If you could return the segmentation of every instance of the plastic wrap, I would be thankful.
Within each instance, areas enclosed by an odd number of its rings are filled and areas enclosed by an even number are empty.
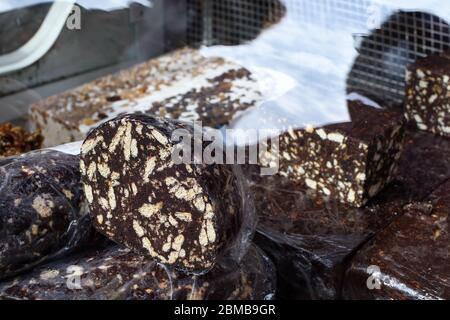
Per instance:
[[[343,291],[343,298],[351,299],[450,299],[450,226],[449,222],[450,204],[450,182],[446,182],[430,195],[425,202],[412,203],[405,207],[405,214],[394,222],[360,250],[353,260],[346,274]]]
[[[126,246],[139,253],[151,256],[160,262],[191,273],[206,273],[222,256],[238,262],[246,251],[256,225],[255,213],[251,195],[246,192],[245,182],[238,166],[223,164],[215,159],[198,158],[196,149],[206,150],[206,142],[199,138],[204,134],[188,123],[136,114],[122,116],[103,124],[91,132],[81,147],[81,166],[82,180],[95,228],[112,240]],[[189,153],[189,158],[179,159],[182,163],[175,163],[174,156],[181,145],[183,157]],[[183,133],[183,142],[173,141],[174,134]],[[215,155],[223,154],[220,143]]]
[[[252,189],[256,192],[257,209],[260,214],[260,224],[254,241],[268,253],[275,263],[278,269],[279,285],[277,294],[280,298],[291,299],[337,299],[339,295],[345,265],[348,259],[356,249],[380,229],[396,218],[403,203],[399,200],[395,199],[399,192],[397,186],[393,186],[380,195],[380,199],[375,204],[359,209],[347,207],[332,200],[324,200],[314,196],[292,184],[287,183],[280,187],[267,182],[262,185],[254,185]],[[381,199],[383,196],[390,199]]]
[[[332,199],[325,199],[283,178],[277,177],[261,177],[256,166],[247,168],[246,173],[250,182],[251,189],[255,194],[256,209],[260,216],[256,242],[269,253],[276,263],[279,271],[279,296],[283,298],[326,299],[339,298],[344,272],[350,258],[364,243],[402,215],[404,211],[404,207],[416,202],[425,200],[436,188],[450,177],[450,140],[427,133],[408,130],[406,135],[403,154],[399,161],[399,168],[393,182],[363,208],[355,209],[337,203]]]
[[[115,245],[104,249],[87,251],[44,266],[35,270],[32,274],[15,279],[0,286],[0,299],[62,299],[66,300],[79,299],[142,299],[149,300],[174,299],[178,300],[195,299],[268,299],[273,298],[276,280],[274,267],[268,258],[255,246],[251,247],[240,264],[225,262],[218,263],[209,273],[199,276],[188,275],[174,271],[141,255],[134,254],[127,250]]]
[[[0,160],[0,279],[19,273],[48,259],[59,257],[75,248],[88,238],[92,231],[90,218],[87,212],[80,181],[79,166],[79,157],[60,152],[49,150],[42,150]]]

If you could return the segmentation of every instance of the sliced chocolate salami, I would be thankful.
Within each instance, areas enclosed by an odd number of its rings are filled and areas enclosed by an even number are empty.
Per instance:
[[[187,145],[192,146],[195,135],[193,126],[172,120],[141,115],[126,115],[107,122],[91,132],[83,144],[81,150],[81,165],[82,180],[89,207],[96,229],[117,243],[123,244],[137,252],[146,254],[165,264],[172,265],[190,272],[203,272],[213,267],[217,257],[226,252],[242,254],[241,250],[229,249],[249,243],[245,239],[251,234],[252,222],[245,223],[243,212],[247,211],[245,217],[246,221],[252,221],[250,211],[246,207],[251,203],[243,193],[243,182],[238,179],[234,171],[239,169],[233,166],[214,164],[193,164],[186,161],[177,164],[172,157],[179,144],[171,139],[175,130],[191,140]]]
[[[311,127],[289,130],[279,136],[279,167],[278,174],[303,184],[323,195],[333,197],[345,204],[360,207],[382,190],[393,178],[397,169],[402,150],[405,123],[403,115],[370,107],[359,102],[349,101],[349,112],[352,117],[352,121],[328,125],[316,128]],[[273,161],[273,157],[269,156],[261,163],[266,164],[269,160]]]
[[[418,129],[449,137],[450,135],[450,123],[448,115],[450,110],[450,51],[430,55],[424,58],[419,59],[408,67],[406,73],[406,90],[405,113],[406,117],[416,125]]]
[[[99,299],[158,300],[165,300],[172,299],[176,300],[241,299],[268,299],[274,296],[276,278],[274,266],[269,259],[257,247],[252,246],[239,265],[228,260],[219,262],[209,273],[202,275],[188,275],[168,268],[145,256],[133,253],[128,249],[114,245],[103,249],[92,249],[43,266],[37,269],[29,275],[16,278],[0,286],[0,299],[47,300]]]
[[[90,217],[87,213],[80,181],[79,166],[79,157],[60,152],[47,150],[33,152],[14,157],[7,158],[0,160],[0,278],[4,278],[25,270],[51,257],[74,248],[87,237],[91,229]]]

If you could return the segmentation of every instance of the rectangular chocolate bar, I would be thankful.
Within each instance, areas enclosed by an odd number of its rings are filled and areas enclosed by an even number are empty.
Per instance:
[[[323,195],[333,197],[344,203],[359,207],[373,197],[391,181],[397,167],[397,162],[401,155],[404,131],[404,120],[402,115],[394,112],[385,111],[366,106],[356,101],[351,101],[348,103],[358,110],[357,117],[351,122],[333,124],[318,128],[310,128],[294,130],[289,130],[281,135],[279,141],[279,153],[280,157],[278,174],[299,182]]]
[[[270,299],[274,297],[276,276],[273,264],[256,246],[252,246],[239,265],[223,261],[214,267],[209,273],[199,276],[188,275],[175,271],[153,261],[144,256],[132,253],[127,249],[114,245],[105,248],[91,249],[79,254],[70,256],[35,269],[31,274],[13,279],[0,285],[0,299],[29,300],[65,300],[84,299],[109,300],[114,299],[129,300],[254,300]]]
[[[31,107],[30,114],[32,124],[41,129],[45,139],[45,147],[84,139],[88,131],[103,122],[124,113],[140,112],[188,121],[198,120],[203,122],[203,125],[217,128],[228,124],[235,119],[243,112],[257,104],[261,99],[258,83],[248,70],[232,62],[221,58],[203,57],[198,51],[191,49],[182,49],[138,65],[113,75],[103,77],[69,91],[42,100]]]
[[[441,135],[450,136],[450,52],[444,52],[430,55],[424,58],[418,60],[407,68],[406,75],[406,94],[405,113],[408,119],[414,123],[419,129],[424,130]]]
[[[28,269],[52,257],[71,250],[88,241],[92,231],[90,218],[87,213],[85,200],[81,185],[79,169],[79,157],[55,151],[42,150],[0,160],[0,278],[8,277]]]
[[[354,258],[346,274],[343,292],[343,297],[347,299],[417,299],[421,300],[436,299],[450,299],[450,221],[449,217],[450,209],[450,182],[446,182],[431,194],[425,202],[413,202],[404,208],[405,214],[391,224],[360,250]]]

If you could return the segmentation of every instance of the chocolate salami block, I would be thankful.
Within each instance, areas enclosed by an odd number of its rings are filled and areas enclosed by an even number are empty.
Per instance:
[[[246,110],[254,106],[262,99],[258,83],[248,70],[230,61],[219,58],[202,56],[198,51],[191,49],[182,49],[115,74],[100,78],[77,88],[43,100],[33,105],[30,112],[32,125],[42,129],[46,147],[84,139],[89,130],[108,120],[125,113],[142,112],[164,117],[190,121],[195,120],[202,121],[204,126],[219,127],[228,124]]]
[[[346,273],[343,296],[347,299],[450,299],[450,226],[449,222],[450,204],[450,183],[446,182],[429,196],[425,202],[414,202],[405,207],[405,214],[381,232],[370,242],[361,249],[352,261],[351,265]]]
[[[202,272],[211,268],[222,252],[234,251],[233,243],[245,247],[251,230],[243,235],[239,232],[254,224],[251,214],[251,202],[244,193],[242,183],[234,172],[238,167],[218,164],[193,164],[194,158],[190,158],[177,164],[172,157],[181,144],[170,139],[175,132],[187,135],[183,138],[190,141],[187,145],[195,157],[194,142],[198,140],[192,126],[188,124],[166,119],[142,115],[126,115],[110,121],[93,130],[84,142],[81,149],[81,170],[85,193],[96,229],[117,243],[123,244],[137,252],[147,254],[163,263],[192,272]]]
[[[14,279],[0,286],[0,299],[53,300],[93,299],[150,300],[194,300],[266,299],[274,296],[276,277],[272,262],[259,250],[253,245],[244,257],[240,264],[223,262],[218,264],[207,274],[198,276],[188,275],[173,270],[143,256],[117,246],[113,246],[105,249],[87,251],[41,267],[35,270],[32,274]]]
[[[279,170],[278,174],[300,182],[323,195],[333,197],[343,202],[357,207],[361,206],[383,189],[385,185],[391,181],[397,167],[397,162],[401,155],[404,132],[404,121],[402,116],[393,112],[383,111],[354,102],[350,102],[360,109],[357,113],[357,118],[350,122],[329,125],[318,128],[309,128],[289,131],[281,135],[279,141]]]
[[[425,58],[419,59],[413,64],[409,66],[406,72],[406,94],[405,113],[408,119],[415,123],[419,129],[428,131],[436,134],[450,136],[450,51],[445,53],[433,54]]]
[[[79,164],[79,157],[60,152],[48,151],[38,151],[0,160],[0,278],[4,278],[25,270],[53,256],[59,255],[63,252],[67,252],[76,247],[89,235],[91,228],[90,218],[87,213],[80,181]]]
[[[341,284],[348,259],[367,240],[392,221],[397,218],[408,198],[408,190],[398,183],[392,183],[363,208],[355,208],[339,202],[332,198],[326,199],[286,178],[275,176],[262,178],[258,181],[253,180],[250,189],[255,195],[255,202],[259,220],[255,241],[273,259],[278,271],[278,281],[277,296],[282,299],[339,299]]]

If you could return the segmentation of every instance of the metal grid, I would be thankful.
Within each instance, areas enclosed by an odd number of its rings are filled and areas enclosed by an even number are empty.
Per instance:
[[[403,102],[405,82],[405,69],[407,65],[413,63],[417,58],[425,56],[431,53],[443,51],[450,47],[450,32],[449,25],[443,20],[429,13],[406,11],[401,11],[393,14],[383,23],[379,29],[375,30],[368,36],[363,39],[359,48],[359,55],[348,78],[348,86],[349,90],[362,92],[371,97],[387,102],[392,105],[400,104]]]
[[[354,37],[358,46],[359,55],[354,64],[347,80],[348,91],[356,91],[394,106],[404,100],[404,79],[405,67],[413,61],[430,53],[444,50],[450,48],[450,30],[447,22],[431,14],[420,12],[402,11],[383,5],[378,5],[376,0],[187,0],[190,12],[195,12],[195,17],[188,27],[188,40],[191,45],[214,45],[218,44],[235,45],[255,38],[267,27],[279,21],[286,13],[286,7],[289,15],[301,24],[306,23],[318,24],[330,29],[337,28],[348,30]],[[369,23],[374,8],[378,10],[380,21],[385,21],[371,31]]]

